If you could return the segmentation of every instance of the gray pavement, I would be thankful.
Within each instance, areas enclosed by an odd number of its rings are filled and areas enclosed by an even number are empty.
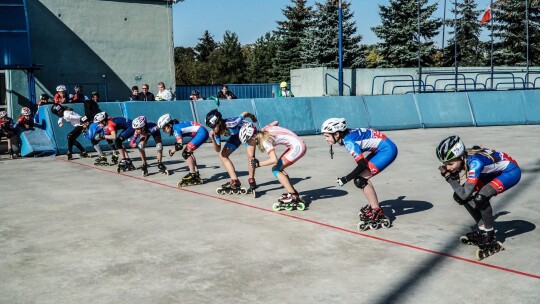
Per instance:
[[[335,186],[334,179],[349,172],[356,164],[343,147],[334,147],[334,160],[330,159],[329,147],[321,136],[303,136],[308,148],[306,156],[288,170],[296,187],[310,203],[309,210],[273,212],[271,207],[283,191],[268,167],[259,168],[256,178],[260,186],[259,198],[242,195],[219,196],[214,190],[228,178],[210,145],[203,146],[197,154],[201,175],[209,180],[206,184],[182,189],[175,187],[178,180],[186,174],[187,166],[177,157],[164,159],[172,175],[157,174],[155,165],[150,168],[151,175],[143,178],[138,170],[117,175],[114,167],[93,167],[93,159],[77,159],[67,163],[65,156],[9,160],[3,155],[0,164],[0,303],[469,303],[540,303],[540,236],[536,227],[540,219],[539,188],[540,155],[540,126],[505,126],[501,127],[402,130],[383,132],[398,144],[399,154],[394,163],[373,180],[382,206],[393,221],[393,228],[357,232],[358,209],[366,203],[364,197],[352,183],[340,188]],[[507,249],[479,263],[475,260],[475,247],[460,244],[459,237],[474,223],[466,211],[452,200],[450,188],[439,175],[434,150],[441,138],[458,133],[468,145],[479,144],[509,153],[523,168],[522,180],[517,186],[493,200],[497,233]],[[247,164],[243,147],[232,156],[243,184],[247,186]],[[138,154],[135,149],[130,154],[137,164]],[[148,155],[154,155],[155,149],[149,148]]]

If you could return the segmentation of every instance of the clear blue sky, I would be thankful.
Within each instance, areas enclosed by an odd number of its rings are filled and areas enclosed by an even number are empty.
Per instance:
[[[287,5],[292,5],[291,0],[186,0],[173,5],[173,16],[174,46],[194,47],[206,29],[216,41],[221,42],[226,30],[236,33],[241,44],[253,43],[267,32],[277,29],[277,21],[285,21],[282,11]],[[362,43],[371,44],[378,42],[377,38],[370,29],[380,24],[378,4],[387,5],[389,0],[349,0],[359,34],[363,36]],[[429,0],[430,4],[438,2],[440,6],[434,16],[442,18],[443,12],[444,0]],[[477,0],[478,8],[482,10],[486,9],[491,0]],[[447,0],[447,9],[446,18],[454,18],[450,11],[451,1]],[[308,4],[314,7],[315,0],[309,0]],[[440,46],[441,36],[434,39]],[[444,39],[448,41],[448,33]],[[320,0],[316,2],[325,2]]]

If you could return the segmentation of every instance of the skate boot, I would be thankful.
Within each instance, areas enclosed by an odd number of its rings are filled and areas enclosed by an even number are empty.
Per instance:
[[[503,244],[501,242],[497,241],[495,235],[495,230],[490,231],[482,231],[481,237],[482,237],[478,244],[479,250],[478,248],[476,252],[476,256],[479,261],[484,259],[500,251],[504,250]]]
[[[169,175],[169,172],[164,164],[160,162],[157,167],[158,167],[159,172],[166,175]]]
[[[365,231],[369,229],[377,229],[381,227],[387,228],[391,227],[390,219],[386,216],[381,208],[373,209],[366,207],[364,217],[365,215],[365,220],[361,220],[357,225],[357,229],[360,231]]]
[[[250,186],[247,191],[247,194],[253,194],[254,197],[256,197],[256,190],[258,187],[254,178],[250,178],[249,177],[248,182]]]
[[[294,209],[301,211],[305,209],[305,203],[300,197],[298,193],[287,193],[284,197],[283,195],[278,199],[278,203],[274,203],[272,207],[274,211],[279,211],[283,209],[288,210],[286,211],[291,211]]]
[[[372,210],[371,206],[372,205],[368,204],[367,205],[361,208],[358,214],[360,221],[364,221],[364,222],[369,218],[369,214],[371,214]]]
[[[136,168],[133,164],[131,159],[128,158],[127,160],[126,158],[127,170],[132,171],[132,170],[136,170]]]
[[[17,157],[17,156],[11,147],[8,151],[9,155],[10,155],[10,159],[16,159]]]
[[[67,156],[67,160],[69,161],[73,159],[72,152],[70,152],[68,151],[66,155]]]
[[[142,171],[142,176],[144,177],[148,175],[148,167],[147,163],[143,163],[140,168]]]
[[[246,194],[247,192],[246,188],[241,188],[241,184],[239,180],[238,179],[234,180],[231,179],[230,182],[221,185],[221,187],[216,189],[216,193],[221,195],[226,194]]]
[[[109,166],[109,163],[107,161],[107,157],[104,155],[100,156],[98,156],[94,163],[94,166]]]
[[[117,173],[124,172],[127,170],[128,170],[129,166],[128,161],[126,159],[122,159],[118,164],[117,169]]]
[[[479,243],[482,239],[482,233],[478,230],[474,230],[472,231],[465,234],[467,235],[459,237],[462,244],[478,246]]]
[[[119,158],[118,153],[113,153],[111,157],[111,162],[114,166],[114,164],[118,164],[118,162]]]
[[[82,151],[80,154],[80,158],[89,158],[90,156],[86,151]]]
[[[182,187],[200,184],[199,182],[200,178],[199,176],[198,178],[198,173],[191,173],[191,172],[184,176],[181,181],[177,183],[178,188],[179,187]]]

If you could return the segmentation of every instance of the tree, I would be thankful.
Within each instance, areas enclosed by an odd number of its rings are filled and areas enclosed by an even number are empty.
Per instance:
[[[212,34],[211,36],[208,30],[206,30],[201,38],[197,39],[200,41],[195,47],[195,51],[197,52],[197,56],[196,58],[198,61],[205,62],[207,61],[211,53],[218,48],[218,44],[214,41]]]
[[[277,82],[280,78],[276,77],[273,72],[273,64],[276,60],[277,46],[276,36],[269,32],[262,37],[258,38],[254,45],[245,47],[244,52],[247,64],[247,81],[251,83],[262,83]]]
[[[426,5],[429,0],[420,0],[420,38],[418,35],[418,0],[389,0],[389,6],[379,5],[380,12],[379,13],[382,23],[380,26],[372,27],[372,30],[383,42],[379,44],[381,54],[384,58],[381,63],[381,67],[414,67],[418,65],[418,45],[420,40],[420,55],[422,66],[430,66],[433,62],[433,56],[436,50],[432,39],[440,32],[438,30],[443,22],[438,18],[432,18],[433,13],[437,8],[438,4]]]
[[[243,83],[245,80],[246,68],[246,64],[240,43],[239,43],[237,34],[229,31],[226,31],[223,38],[223,42],[216,51],[213,52],[211,57],[213,57],[217,69],[219,83]]]
[[[306,29],[310,27],[312,15],[312,7],[306,5],[307,0],[291,0],[291,5],[287,5],[282,11],[287,20],[283,21],[277,21],[278,27],[275,33],[278,45],[276,49],[276,54],[274,62],[274,69],[275,81],[290,81],[290,70],[302,67],[301,55],[302,51],[302,46],[301,42],[305,35]]]
[[[181,85],[194,84],[193,80],[195,77],[197,69],[197,63],[195,59],[197,53],[191,48],[179,47],[175,47],[174,51],[175,71],[175,75],[176,85]]]
[[[478,20],[482,11],[477,9],[477,5],[474,0],[465,0],[459,1],[453,0],[450,12],[457,15],[456,20],[452,19],[446,20],[446,24],[454,29],[449,33],[452,37],[448,41],[447,47],[443,51],[442,66],[454,66],[455,58],[455,41],[457,46],[457,61],[459,66],[482,66],[486,64],[483,54],[484,54],[483,44],[479,39],[482,27]]]
[[[308,67],[319,66],[337,68],[339,65],[338,42],[339,38],[338,33],[338,10],[339,2],[336,0],[326,0],[323,4],[319,3],[315,3],[316,7],[313,24],[310,28],[302,43],[303,49],[302,59],[304,60],[304,67]],[[350,3],[342,0],[343,50],[343,68],[357,68],[365,66],[365,61],[360,44],[362,36],[356,35],[357,29],[355,21],[353,19],[354,15],[350,8]]]

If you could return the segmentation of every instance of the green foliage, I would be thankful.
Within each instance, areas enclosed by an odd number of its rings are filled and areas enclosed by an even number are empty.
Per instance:
[[[247,81],[250,83],[264,83],[277,82],[276,77],[274,74],[273,63],[275,59],[278,47],[275,35],[269,32],[263,37],[258,38],[254,45],[249,45],[244,48],[244,54],[246,58],[247,68]]]

